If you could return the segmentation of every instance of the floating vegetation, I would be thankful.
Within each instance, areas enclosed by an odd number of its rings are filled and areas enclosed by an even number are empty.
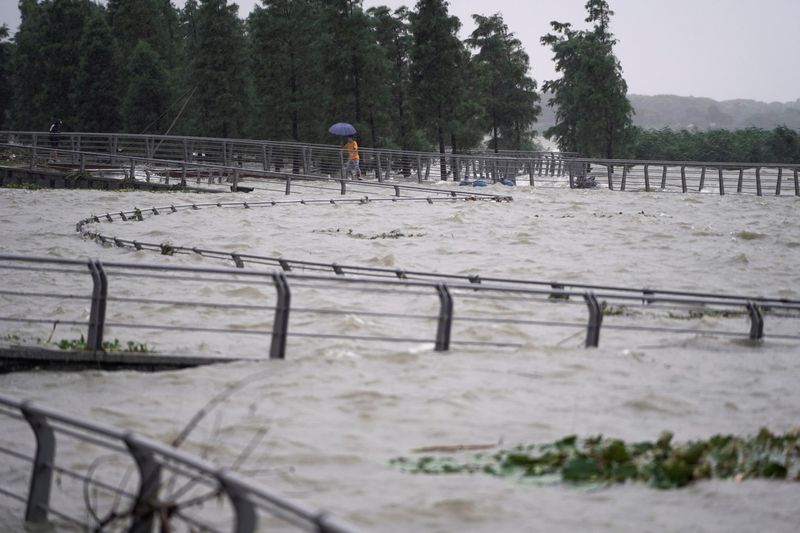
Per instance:
[[[160,243],[161,254],[170,256],[174,255],[175,251],[176,251],[174,246],[168,243],[162,243],[161,245]]]
[[[397,239],[405,237],[421,237],[425,235],[424,233],[404,233],[399,230],[392,230],[388,232],[384,232],[377,234],[369,235],[357,232],[352,229],[348,229],[346,232],[338,228],[334,229],[318,230],[313,230],[314,233],[335,234],[340,233],[352,238],[368,240],[387,239]]]
[[[148,353],[154,351],[151,347],[144,343],[132,341],[122,344],[117,338],[112,341],[104,341],[102,344],[102,350],[106,352],[131,352]],[[83,335],[78,340],[62,340],[54,344],[63,350],[73,350],[86,351],[90,350]]]
[[[701,319],[705,317],[722,318],[732,318],[746,316],[746,313],[742,311],[731,311],[709,310],[689,310],[686,315],[669,312],[667,317],[671,319],[682,320],[692,320]]]
[[[464,459],[448,456],[399,457],[391,460],[390,464],[406,472],[422,474],[466,474],[481,473],[520,480],[559,481],[576,484],[611,484],[629,481],[643,482],[654,488],[667,489],[684,487],[693,482],[706,479],[730,479],[741,480],[761,478],[800,481],[800,428],[781,434],[774,434],[763,427],[756,436],[744,438],[731,435],[715,435],[708,439],[681,443],[672,443],[672,433],[666,431],[654,442],[627,443],[618,439],[610,439],[599,436],[582,440],[573,435],[552,443],[540,445],[525,445],[492,453],[478,453]]]
[[[5,188],[13,189],[32,190],[40,190],[44,188],[36,183],[9,183],[2,186]]]

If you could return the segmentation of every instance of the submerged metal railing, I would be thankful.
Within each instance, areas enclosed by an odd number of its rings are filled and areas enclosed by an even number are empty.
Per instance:
[[[745,337],[756,341],[766,337],[798,341],[797,322],[800,317],[800,301],[672,291],[550,283],[547,287],[523,280],[498,280],[494,283],[475,277],[466,282],[425,272],[426,279],[412,279],[411,273],[380,272],[387,277],[345,275],[344,267],[330,266],[338,274],[326,275],[297,272],[221,269],[11,256],[0,256],[0,267],[9,283],[0,293],[5,298],[0,323],[23,325],[42,328],[65,326],[86,330],[88,350],[102,351],[106,330],[150,332],[150,336],[175,335],[184,344],[188,334],[199,343],[217,341],[228,355],[236,345],[236,358],[249,349],[273,359],[286,358],[289,341],[300,344],[315,341],[383,345],[390,349],[404,343],[430,345],[436,351],[449,351],[453,345],[463,348],[517,348],[521,345],[518,328],[585,330],[585,347],[597,347],[601,329]],[[17,272],[20,278],[47,275],[49,290],[11,290],[19,284],[11,273]],[[89,318],[82,320],[66,316],[70,301],[89,301]],[[484,328],[499,324],[512,325],[516,331],[483,335]],[[91,285],[75,293],[76,277],[91,278]],[[662,326],[664,319],[693,324],[693,328]],[[358,329],[351,325],[348,317],[360,317],[371,322]],[[704,317],[735,328],[723,329],[704,323]],[[775,328],[765,333],[765,316],[770,316]],[[257,337],[253,346],[236,339]],[[151,319],[149,309],[159,311],[158,320]],[[264,323],[265,313],[273,316],[271,323]],[[245,324],[231,324],[232,315]],[[121,283],[122,278],[135,279],[135,283]],[[269,347],[259,339],[270,336]],[[36,309],[36,316],[20,310]],[[85,304],[72,311],[81,314]],[[423,323],[431,324],[426,336]],[[271,288],[272,297],[261,289]]]
[[[0,394],[0,414],[8,419],[27,422],[35,438],[35,447],[27,438],[8,443],[10,435],[20,436],[6,423],[0,446],[7,482],[0,489],[0,494],[25,505],[25,522],[44,523],[53,518],[66,523],[99,531],[124,526],[130,533],[149,533],[158,525],[162,531],[170,531],[179,524],[193,530],[211,531],[232,530],[241,533],[257,531],[261,522],[264,527],[279,526],[312,532],[343,533],[356,531],[354,527],[334,517],[261,486],[232,471],[221,467],[199,457],[131,431],[124,430],[60,412],[45,406]],[[227,496],[229,515],[220,527],[199,508],[204,502],[216,500]],[[86,469],[67,464],[65,448],[81,457],[77,464],[92,464]],[[70,501],[53,503],[54,477],[61,495],[67,494]],[[101,463],[113,466],[109,474],[101,477],[98,472]],[[11,479],[29,479],[27,492],[21,482],[14,484]],[[130,478],[138,478],[135,489],[128,488]],[[99,510],[100,504],[108,507],[107,513]],[[26,468],[29,476],[22,474]]]
[[[551,152],[482,152],[470,154],[447,154],[362,148],[362,169],[378,182],[410,180],[420,183],[434,179],[472,180],[526,182],[532,186],[549,185],[583,187],[587,176],[595,183],[613,190],[654,192],[712,192],[722,195],[735,192],[762,196],[766,194],[800,196],[800,165],[772,163],[673,161],[582,158],[574,154]],[[67,146],[73,153],[90,152],[190,163],[203,162],[228,168],[255,169],[288,174],[345,178],[344,152],[337,146],[254,140],[96,133],[65,133],[51,140],[50,134],[42,132],[0,131],[0,142],[45,150]],[[73,164],[79,164],[78,157],[73,155]]]
[[[405,182],[366,181],[309,174],[297,174],[222,166],[217,164],[166,160],[128,155],[124,156],[97,152],[50,149],[44,150],[31,146],[18,146],[0,143],[0,148],[20,150],[28,156],[28,166],[33,170],[40,162],[59,169],[64,161],[75,160],[76,170],[82,174],[102,179],[115,177],[123,187],[126,180],[135,180],[209,191],[215,192],[236,191],[246,191],[276,183],[280,186],[279,191],[290,196],[296,189],[312,187],[325,189],[326,193],[335,192],[342,196],[355,193],[378,193],[393,197],[395,201],[411,199],[436,200],[443,197],[478,200],[512,201],[512,196],[457,189],[445,189]],[[60,179],[59,188],[71,186],[69,182],[79,176],[71,175]],[[50,176],[47,180],[56,180]]]
[[[47,132],[0,131],[0,142],[25,146],[34,146],[38,149],[65,148],[75,152],[91,152],[193,163],[200,162],[224,166],[294,174],[345,178],[346,155],[340,146],[273,141],[171,136],[72,132],[52,136]],[[406,151],[360,147],[361,167],[364,173],[379,182],[393,180],[411,180],[420,183],[441,179],[460,180],[466,176],[493,181],[525,175],[531,180],[550,181],[563,174],[565,159],[570,156],[555,152],[534,152],[507,154],[477,153],[449,153]]]

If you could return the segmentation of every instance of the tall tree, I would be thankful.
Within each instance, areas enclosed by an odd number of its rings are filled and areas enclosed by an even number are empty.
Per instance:
[[[77,73],[80,60],[80,45],[85,25],[93,11],[102,9],[89,0],[21,0],[19,5],[21,16],[20,28],[16,36],[17,48],[14,77],[15,81],[14,111],[17,127],[39,129],[45,129],[55,117],[61,118],[67,128],[73,128],[78,116],[72,95],[81,88],[77,85]]]
[[[330,95],[328,112],[331,120],[353,122],[363,137],[368,138],[373,146],[380,144],[379,125],[386,121],[385,110],[389,102],[388,86],[385,82],[389,69],[386,57],[375,40],[372,19],[363,9],[362,0],[329,0],[322,3],[322,27],[325,31],[319,35],[325,49],[323,56],[326,81]]]
[[[244,129],[245,113],[249,106],[246,80],[248,76],[243,22],[238,18],[238,6],[234,4],[228,5],[228,0],[201,0],[196,14],[195,27],[197,41],[192,59],[190,80],[198,87],[195,99],[199,112],[198,134],[207,136],[230,137],[240,136]]]
[[[164,133],[166,121],[162,114],[169,104],[170,92],[167,86],[167,73],[160,57],[145,41],[139,41],[130,55],[128,74],[129,81],[123,104],[124,127],[127,132],[139,134],[144,133]]]
[[[256,110],[253,129],[260,137],[279,140],[310,141],[320,140],[326,126],[324,118],[320,116],[319,110],[326,108],[322,80],[321,50],[318,46],[317,37],[320,31],[317,6],[315,0],[263,0],[263,7],[257,6],[249,17],[247,25],[253,52],[253,77]]]
[[[613,14],[605,0],[587,0],[586,7],[588,14],[586,21],[594,24],[590,31],[575,31],[569,23],[550,22],[553,32],[542,37],[541,42],[552,47],[557,72],[562,74],[561,79],[544,82],[543,90],[554,93],[549,105],[558,107],[556,114],[556,124],[545,132],[546,136],[555,138],[562,150],[579,152],[587,156],[612,158],[625,148],[631,130],[633,110],[627,98],[627,85],[622,75],[622,68],[613,51],[616,41],[610,31],[610,18]]]
[[[447,176],[445,153],[445,134],[451,125],[449,121],[459,100],[458,95],[461,90],[461,75],[465,68],[464,44],[458,38],[460,23],[457,17],[448,14],[448,3],[444,0],[418,0],[414,10],[410,15],[410,26],[413,39],[410,53],[411,65],[412,98],[417,123],[425,126],[436,140],[440,154],[440,179],[445,180]]]
[[[13,56],[13,43],[8,40],[9,36],[8,26],[4,24],[0,27],[0,130],[8,128],[10,111],[13,94],[12,67],[11,63]]]
[[[384,131],[384,141],[386,146],[405,149],[420,149],[419,136],[415,134],[414,124],[409,101],[410,83],[410,59],[409,55],[412,42],[408,19],[409,15],[407,8],[401,7],[393,13],[385,6],[380,6],[367,11],[372,18],[376,39],[385,57],[388,68],[387,75],[384,81],[389,87],[389,102],[387,112],[388,127]]]
[[[116,132],[120,127],[119,67],[117,61],[116,43],[102,13],[95,13],[87,24],[81,42],[81,53],[76,83],[80,90],[73,93],[74,104],[78,113],[74,127],[82,131],[99,132]]]
[[[479,101],[485,113],[484,126],[491,136],[491,147],[497,152],[501,146],[501,136],[504,148],[519,150],[529,146],[532,133],[531,127],[541,110],[538,104],[539,96],[536,92],[536,82],[528,76],[529,66],[529,59],[520,42],[508,29],[499,13],[489,17],[473,15],[476,27],[467,42],[470,47],[478,50],[472,61],[479,94]]]

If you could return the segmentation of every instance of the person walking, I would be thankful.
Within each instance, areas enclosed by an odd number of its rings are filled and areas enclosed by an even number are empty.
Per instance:
[[[356,179],[361,179],[361,175],[358,150],[358,145],[353,136],[349,136],[343,147],[347,156],[347,162],[345,168],[345,178],[352,172],[355,175]]]

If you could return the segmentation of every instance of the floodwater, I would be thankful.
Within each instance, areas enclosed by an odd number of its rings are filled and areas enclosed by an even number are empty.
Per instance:
[[[680,441],[727,433],[752,436],[763,425],[778,433],[800,425],[800,342],[767,338],[759,345],[717,335],[603,331],[598,349],[584,349],[582,329],[537,328],[534,332],[487,319],[470,325],[477,339],[514,337],[522,346],[503,350],[457,347],[441,354],[425,343],[373,350],[367,342],[290,340],[286,361],[249,361],[155,374],[132,372],[24,372],[0,376],[0,391],[169,442],[210,397],[249,375],[250,380],[196,428],[185,448],[222,465],[231,465],[259,431],[268,431],[239,469],[263,485],[340,517],[367,531],[796,531],[800,523],[799,484],[773,481],[710,481],[679,490],[659,491],[640,484],[578,488],[557,483],[533,484],[478,475],[414,476],[389,467],[389,460],[421,447],[454,445],[544,443],[572,434],[652,441],[667,429]],[[511,190],[515,202],[389,203],[278,206],[258,209],[200,209],[97,229],[122,238],[316,261],[547,280],[800,298],[800,226],[797,221],[800,198],[741,195],[639,193],[521,187]],[[231,201],[231,196],[4,189],[0,191],[0,253],[218,267],[221,263],[191,255],[170,256],[101,245],[78,237],[74,223],[91,214],[192,202]],[[157,347],[178,352],[257,356],[252,342],[197,343],[187,334],[176,344],[149,337]],[[0,495],[0,530],[21,528],[22,505]],[[22,440],[19,423],[0,417],[2,444]],[[25,487],[16,469],[0,468],[0,486]],[[283,199],[281,192],[257,190],[236,200]],[[335,190],[306,189],[303,198],[335,198]],[[80,466],[91,460],[71,451],[67,459]],[[171,309],[152,319],[172,319],[181,310]],[[136,291],[136,279],[119,281],[125,290]],[[392,309],[392,297],[381,296],[381,308]],[[394,334],[418,334],[402,324]],[[353,328],[369,321],[353,314]],[[510,189],[497,185],[488,189],[506,195]],[[400,238],[369,238],[396,231]],[[2,323],[4,336],[18,326]],[[797,335],[797,319],[786,333]],[[747,329],[746,320],[733,326]]]

